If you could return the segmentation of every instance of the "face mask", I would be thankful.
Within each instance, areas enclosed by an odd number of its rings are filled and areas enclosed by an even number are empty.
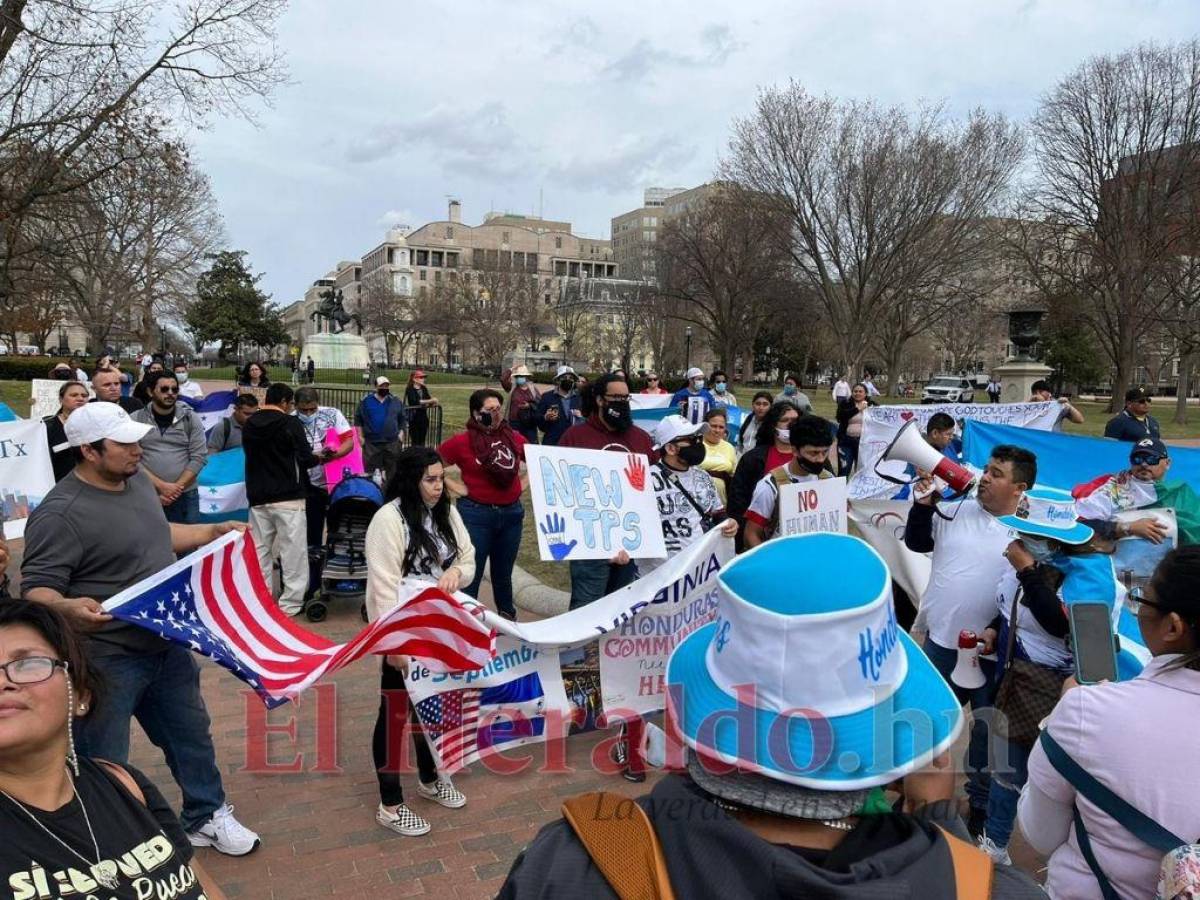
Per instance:
[[[1032,557],[1039,563],[1047,563],[1051,561],[1056,554],[1050,543],[1024,535],[1020,538]]]
[[[561,390],[568,392],[573,389],[575,383],[573,379],[565,378],[557,382]]]
[[[607,402],[603,412],[608,424],[618,431],[624,431],[632,425],[631,406],[628,400]]]
[[[797,455],[796,460],[800,467],[807,472],[814,475],[819,474],[825,467],[825,462],[815,462]]]
[[[390,392],[390,387],[381,387],[377,389],[377,393],[381,396],[387,396]]]
[[[66,381],[72,379],[72,373],[68,371],[54,371],[53,376],[54,380],[61,380]]]
[[[485,428],[489,428],[493,425],[494,417],[490,411],[484,411],[479,414],[478,419],[479,423]]]
[[[781,443],[790,445],[790,428],[776,428],[776,439]]]
[[[702,443],[685,445],[679,449],[678,454],[681,461],[689,466],[697,465],[703,462],[706,456],[706,450]]]
[[[317,417],[317,413],[307,414],[297,412],[298,419],[306,426],[314,424]]]
[[[704,388],[705,383],[705,379],[699,378],[701,379],[693,379],[693,385],[694,389],[698,391]]]
[[[182,384],[188,381],[188,372],[176,372],[176,377],[178,382]]]
[[[796,389],[795,385],[787,384],[789,385],[785,385],[783,391],[785,395],[791,395],[795,393]]]
[[[715,390],[719,393],[724,393],[726,390],[726,382],[716,382],[715,385]]]
[[[524,386],[527,382],[527,378],[523,376],[519,376],[515,378],[515,383],[519,386]]]

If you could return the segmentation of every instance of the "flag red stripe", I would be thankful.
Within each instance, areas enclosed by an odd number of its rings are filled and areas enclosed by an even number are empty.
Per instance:
[[[425,628],[411,628],[403,621],[381,622],[362,640],[349,641],[331,660],[330,667],[336,668],[369,653],[387,652],[395,654],[395,635],[407,635],[414,639],[423,640],[446,648],[447,654],[462,662],[461,671],[472,671],[483,667],[492,657],[492,645],[478,647],[465,641],[457,634],[446,630]]]
[[[242,563],[257,598],[266,609],[273,612],[273,621],[299,642],[319,651],[333,649],[337,644],[323,636],[303,628],[293,619],[283,614],[276,604],[269,587],[264,580],[257,556],[253,535],[247,530],[242,537]]]
[[[249,631],[264,648],[279,655],[304,661],[304,671],[310,671],[315,664],[304,651],[283,643],[269,626],[282,626],[285,618],[261,578],[261,571],[254,588],[256,595],[246,599],[237,589],[234,577],[234,545],[228,545],[224,551],[224,564],[221,571],[223,585],[239,625]],[[254,585],[253,573],[257,568],[257,561],[253,567],[247,567],[245,571]],[[243,546],[252,550],[252,540],[248,539]],[[246,555],[243,548],[243,561]]]

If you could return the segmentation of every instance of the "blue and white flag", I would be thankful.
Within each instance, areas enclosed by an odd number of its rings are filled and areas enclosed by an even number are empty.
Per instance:
[[[233,520],[244,521],[248,520],[248,504],[245,482],[245,457],[242,447],[208,454],[206,464],[197,477],[201,522],[217,522]]]
[[[181,401],[188,404],[198,415],[204,427],[206,435],[222,420],[232,415],[238,392],[233,389],[213,392],[199,399],[180,396]]]
[[[680,413],[678,404],[672,404],[672,394],[645,394],[635,393],[630,395],[632,419],[635,425],[652,433],[659,422],[667,416]],[[744,412],[738,406],[726,405],[729,433],[735,435],[741,425]]]

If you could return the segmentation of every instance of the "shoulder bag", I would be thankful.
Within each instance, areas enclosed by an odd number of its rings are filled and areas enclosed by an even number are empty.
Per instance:
[[[1019,744],[1031,747],[1038,737],[1041,722],[1051,713],[1061,696],[1065,676],[1054,670],[1025,659],[1016,658],[1016,639],[1019,604],[1024,589],[1018,588],[1014,595],[1010,616],[1005,665],[994,706],[1005,715],[996,718],[995,727],[999,735]]]

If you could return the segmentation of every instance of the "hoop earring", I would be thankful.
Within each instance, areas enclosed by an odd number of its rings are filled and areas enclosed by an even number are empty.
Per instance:
[[[67,681],[67,730],[68,740],[67,761],[75,776],[79,777],[79,764],[73,734],[73,720],[75,713],[74,694],[72,682],[68,676]]]

